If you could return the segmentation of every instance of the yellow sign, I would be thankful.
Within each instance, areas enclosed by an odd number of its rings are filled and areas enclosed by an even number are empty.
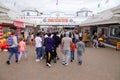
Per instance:
[[[117,47],[115,48],[120,49],[120,42],[117,42]]]

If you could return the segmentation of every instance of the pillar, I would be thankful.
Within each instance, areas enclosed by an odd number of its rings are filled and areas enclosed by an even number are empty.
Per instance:
[[[3,37],[2,26],[0,26],[0,41]]]

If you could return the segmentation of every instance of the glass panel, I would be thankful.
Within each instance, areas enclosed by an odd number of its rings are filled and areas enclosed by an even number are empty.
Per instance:
[[[110,36],[115,37],[116,37],[120,38],[120,26],[112,26],[114,27],[110,27]]]

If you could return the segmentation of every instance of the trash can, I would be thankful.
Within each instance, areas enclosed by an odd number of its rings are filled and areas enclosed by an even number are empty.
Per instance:
[[[119,50],[120,50],[120,42],[117,42],[117,44],[116,49]]]

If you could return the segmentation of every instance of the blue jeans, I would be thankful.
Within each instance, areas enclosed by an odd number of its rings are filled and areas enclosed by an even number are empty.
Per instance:
[[[78,41],[78,39],[75,39],[75,45]]]
[[[71,51],[71,60],[74,60],[74,51]]]
[[[42,56],[42,47],[38,47],[37,49],[36,47],[37,59],[40,59]]]
[[[82,51],[77,51],[78,62],[82,62]]]
[[[18,59],[18,47],[11,47],[13,48],[8,48],[9,54],[10,52],[8,59],[9,62],[14,54],[15,54],[15,57],[17,61]]]

